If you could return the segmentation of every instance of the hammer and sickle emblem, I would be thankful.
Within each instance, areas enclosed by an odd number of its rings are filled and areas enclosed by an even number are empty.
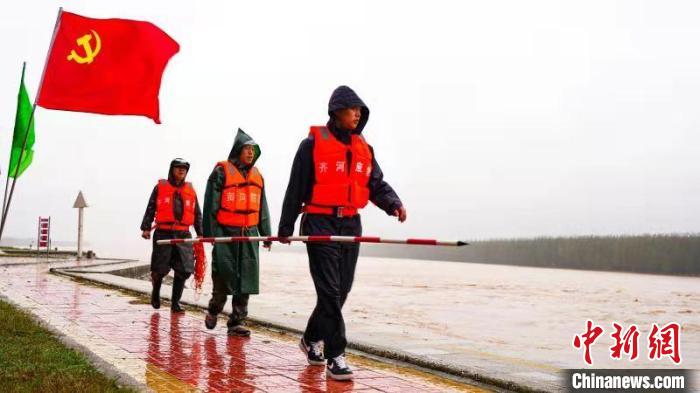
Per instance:
[[[93,59],[97,56],[101,49],[101,40],[98,34],[93,30],[91,30],[92,34],[86,34],[76,40],[77,44],[83,47],[85,53],[85,57],[80,56],[75,50],[71,50],[71,54],[67,56],[67,60],[73,60],[79,64],[92,63]],[[95,41],[95,45],[94,50],[90,43],[90,42],[94,35]]]

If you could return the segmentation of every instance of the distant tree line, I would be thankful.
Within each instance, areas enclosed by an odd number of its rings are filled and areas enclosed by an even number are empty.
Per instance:
[[[469,246],[458,248],[422,247],[418,246],[404,247],[385,245],[373,245],[363,247],[362,255],[468,262],[503,264],[525,266],[650,273],[684,275],[700,275],[700,234],[666,235],[611,236],[545,237],[526,239],[501,239],[470,242]]]

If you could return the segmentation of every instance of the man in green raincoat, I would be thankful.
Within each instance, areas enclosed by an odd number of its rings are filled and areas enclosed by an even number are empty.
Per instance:
[[[204,237],[261,236],[270,236],[271,229],[263,177],[254,165],[261,153],[260,149],[253,139],[239,128],[227,161],[218,162],[207,182],[203,208]],[[232,295],[232,310],[227,324],[229,336],[250,336],[250,331],[243,325],[247,312],[249,294],[259,294],[259,275],[258,242],[235,242],[233,243],[214,243],[212,269],[213,290],[205,322],[207,328],[212,329],[216,326],[217,316],[223,310],[228,295]],[[270,249],[272,243],[266,242],[263,247]]]

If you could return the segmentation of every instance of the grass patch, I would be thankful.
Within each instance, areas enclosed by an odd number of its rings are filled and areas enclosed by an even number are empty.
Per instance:
[[[33,321],[29,315],[7,303],[0,300],[0,391],[7,392],[133,392],[133,390],[119,387],[113,379],[109,379],[98,371],[79,353],[65,346],[48,331]]]

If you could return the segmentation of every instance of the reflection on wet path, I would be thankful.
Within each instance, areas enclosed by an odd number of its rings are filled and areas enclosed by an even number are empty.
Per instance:
[[[448,391],[450,387],[380,367],[362,364],[356,371],[357,376],[354,383],[327,381],[322,367],[309,367],[296,346],[296,341],[255,329],[252,338],[226,337],[225,323],[221,322],[214,331],[204,329],[202,313],[171,314],[167,307],[156,310],[132,297],[116,291],[80,283],[48,273],[49,264],[40,265],[0,266],[0,292],[6,298],[35,315],[50,327],[56,329],[86,348],[124,374],[156,391],[210,391],[265,392],[376,391],[434,392]],[[465,386],[462,390],[476,390]]]

